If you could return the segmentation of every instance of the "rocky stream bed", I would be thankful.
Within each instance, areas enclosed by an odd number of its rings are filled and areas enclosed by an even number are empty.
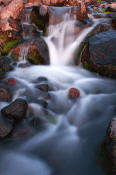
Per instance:
[[[0,0],[0,175],[82,175],[116,175],[116,79],[116,2],[112,0],[12,0]]]

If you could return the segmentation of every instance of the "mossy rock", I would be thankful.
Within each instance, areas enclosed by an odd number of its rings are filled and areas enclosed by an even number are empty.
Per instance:
[[[0,32],[0,56],[4,56],[7,55],[12,48],[17,45],[20,39],[20,38],[21,37],[16,35],[18,34],[13,31],[7,31],[5,32]]]
[[[39,56],[39,52],[38,54],[37,50],[33,50],[29,52],[28,55],[28,60],[33,64],[41,64],[42,62],[42,60]]]
[[[17,45],[19,41],[17,40],[11,40],[13,41],[8,41],[5,45],[2,51],[3,55],[6,55],[13,47]]]

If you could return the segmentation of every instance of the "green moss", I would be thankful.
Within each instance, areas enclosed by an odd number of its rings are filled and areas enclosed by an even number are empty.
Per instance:
[[[83,53],[88,46],[88,43],[84,44],[84,45],[80,52],[80,58],[81,58]]]
[[[90,68],[88,63],[86,62],[88,61],[84,61],[83,64],[84,68],[88,70],[90,69],[88,68]]]
[[[11,56],[15,61],[18,61],[18,57],[16,55],[14,51],[13,53],[12,51]]]
[[[28,55],[28,59],[31,63],[36,64],[41,64],[40,60],[38,58],[38,54],[36,50],[31,51]]]
[[[18,40],[13,40],[15,41],[10,41],[6,43],[2,51],[5,55],[6,54],[16,45],[18,45],[16,44],[20,41]]]

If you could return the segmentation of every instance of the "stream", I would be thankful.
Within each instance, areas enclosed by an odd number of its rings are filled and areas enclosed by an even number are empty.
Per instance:
[[[33,116],[43,119],[46,115],[44,109],[35,101],[41,98],[40,97],[38,92],[35,88],[35,84],[39,77],[46,77],[51,88],[49,94],[51,98],[45,99],[48,104],[47,111],[51,117],[52,122],[45,122],[40,129],[37,124],[38,130],[31,136],[24,139],[23,138],[15,141],[8,142],[6,147],[4,142],[1,144],[0,155],[0,175],[75,175],[104,175],[108,174],[104,170],[101,164],[100,149],[106,133],[106,131],[110,121],[115,115],[116,98],[116,80],[105,78],[83,69],[81,65],[74,66],[75,51],[79,52],[79,47],[82,42],[87,36],[102,20],[90,19],[93,21],[91,25],[80,32],[76,38],[74,36],[74,32],[75,18],[71,19],[66,13],[62,22],[54,26],[49,26],[48,31],[48,36],[43,38],[48,45],[50,57],[50,66],[41,66],[33,65],[26,67],[15,67],[15,69],[7,74],[7,78],[15,78],[20,85],[15,88],[14,91],[13,100],[19,97],[24,98],[29,101],[29,105],[33,108]],[[75,99],[70,99],[68,95],[70,88],[77,88],[80,92],[80,96]],[[27,63],[27,55],[29,47],[25,49],[21,50],[20,59],[19,63]],[[4,102],[0,102],[0,107],[1,109],[9,103]],[[25,20],[25,25],[29,25],[29,16]],[[68,37],[72,31],[72,37]],[[24,37],[27,41],[29,36]],[[42,82],[47,82],[44,78]]]

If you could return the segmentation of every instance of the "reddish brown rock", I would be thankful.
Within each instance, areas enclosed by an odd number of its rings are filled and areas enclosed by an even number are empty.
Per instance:
[[[13,128],[12,123],[9,122],[4,120],[4,119],[1,115],[0,117],[0,139],[4,138],[10,134]]]
[[[47,44],[45,42],[42,38],[37,38],[39,39],[35,39],[30,42],[31,41],[27,42],[29,41],[19,44],[14,50],[13,48],[11,56],[16,60],[20,60],[21,58],[22,52],[24,52],[26,59],[29,60],[30,63],[35,64],[49,64],[49,56]]]
[[[23,9],[23,0],[12,0],[10,4],[9,2],[9,5],[3,8],[0,13],[0,17],[1,21],[3,19],[8,19],[10,16],[14,18],[15,20],[17,18]]]
[[[4,87],[5,86],[0,86],[0,101],[5,101],[9,102],[10,101],[12,96],[9,89]]]
[[[87,8],[85,4],[85,0],[82,0],[81,3],[81,17],[79,17],[83,19],[81,20],[86,19],[88,18],[87,12]]]
[[[3,31],[12,30],[11,21],[9,22],[10,17],[14,18],[12,19],[16,19],[18,18],[20,14],[23,9],[23,0],[12,0],[8,5],[1,9],[0,14],[0,29]]]
[[[14,119],[19,120],[24,118],[26,114],[28,106],[26,101],[23,99],[16,99],[16,100],[7,106],[2,109],[1,111],[3,115],[11,119]]]
[[[15,85],[16,83],[16,79],[14,78],[10,78],[6,80],[5,79],[5,83],[9,85]]]
[[[52,6],[60,6],[64,5],[65,0],[28,0],[29,3],[33,3],[35,5],[40,5],[40,4]]]
[[[78,98],[80,95],[80,91],[79,90],[75,88],[71,88],[70,90],[69,88],[69,98],[74,99]]]

